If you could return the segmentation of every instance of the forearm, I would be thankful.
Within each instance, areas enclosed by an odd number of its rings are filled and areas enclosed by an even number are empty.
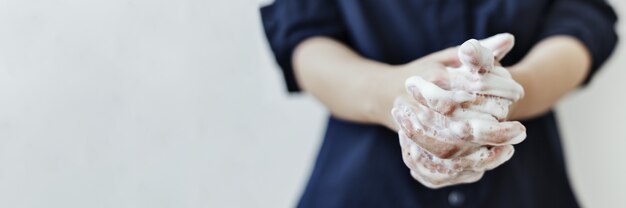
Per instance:
[[[392,80],[388,73],[391,66],[363,58],[341,43],[328,38],[319,37],[306,40],[297,47],[293,57],[294,68],[297,80],[302,89],[315,97],[327,107],[335,117],[353,122],[382,124],[388,127],[392,126],[390,113],[384,109],[390,110],[393,102],[391,88],[403,89],[403,80]],[[389,116],[389,119],[382,119]]]
[[[328,38],[319,37],[307,40],[299,45],[293,55],[294,68],[297,81],[303,89],[310,93],[325,105],[335,117],[354,122],[382,124],[392,129],[396,128],[389,112],[397,95],[402,94],[406,78],[419,74],[419,69],[408,67],[396,67],[363,58],[341,43]],[[509,117],[512,120],[528,119],[546,112],[563,96],[577,87],[588,73],[591,63],[591,59],[585,47],[575,39],[569,37],[557,36],[543,41],[534,47],[522,61],[510,68],[513,78],[523,86],[525,91],[525,97],[512,107]],[[420,63],[416,64],[428,67],[428,63]]]
[[[589,72],[591,64],[591,58],[587,50],[584,45],[574,38],[563,36],[556,36],[545,40],[536,45],[527,55],[523,60],[514,66],[510,67],[513,78],[523,86],[525,91],[525,97],[513,106],[510,116],[510,120],[519,120],[532,118],[548,111],[562,97],[569,92],[577,88],[582,82]]]

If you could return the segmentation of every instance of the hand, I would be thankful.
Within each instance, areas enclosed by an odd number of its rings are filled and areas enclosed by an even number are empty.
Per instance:
[[[411,175],[417,180],[424,185],[431,188],[437,188],[450,185],[475,182],[481,178],[485,171],[496,167],[510,159],[514,152],[514,148],[510,145],[490,147],[481,147],[467,156],[450,159],[438,159],[428,152],[424,150],[418,145],[405,135],[403,131],[400,131],[400,143],[402,147],[402,154],[404,163],[409,167]]]
[[[413,103],[398,101],[392,113],[401,128],[399,134],[405,163],[411,170],[412,176],[425,185],[433,188],[460,183],[466,183],[478,180],[485,171],[496,167],[509,159],[513,152],[512,144],[517,144],[525,138],[525,128],[518,122],[498,122],[506,119],[509,105],[521,98],[524,89],[512,79],[507,70],[499,66],[495,66],[494,62],[502,58],[511,48],[513,44],[512,36],[504,34],[483,40],[484,44],[492,49],[483,48],[477,40],[471,40],[461,45],[458,51],[462,66],[458,68],[449,68],[445,71],[424,73],[432,76],[418,76],[408,79],[406,83],[407,89],[414,99]]]
[[[514,40],[510,34],[501,34],[481,41],[485,45],[494,48],[485,48],[477,40],[469,40],[458,48],[458,56],[462,65],[457,68],[448,67],[446,71],[430,68],[424,72],[410,78],[406,82],[407,89],[414,99],[443,114],[449,114],[457,107],[456,103],[464,103],[466,108],[473,110],[490,114],[500,120],[506,119],[509,105],[519,100],[523,95],[523,88],[511,78],[511,74],[506,69],[499,65],[499,61],[512,48]],[[467,101],[473,101],[472,105],[467,105]]]
[[[402,96],[406,100],[412,100],[411,95],[406,93],[406,87],[403,83],[408,79],[416,75],[430,82],[436,82],[441,81],[442,86],[449,77],[445,67],[454,66],[462,66],[457,56],[458,47],[452,47],[428,55],[404,65],[393,66],[380,75],[382,81],[378,88],[380,90],[374,92],[375,96],[379,102],[378,105],[374,106],[376,118],[374,123],[380,123],[395,131],[399,130],[393,117],[389,113],[393,106],[393,101]]]

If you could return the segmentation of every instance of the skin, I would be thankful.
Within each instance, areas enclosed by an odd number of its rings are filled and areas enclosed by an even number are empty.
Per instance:
[[[437,52],[403,65],[393,66],[363,58],[344,45],[329,38],[319,37],[308,39],[297,47],[293,57],[296,77],[302,88],[317,98],[338,118],[354,122],[380,124],[399,132],[404,161],[414,178],[429,187],[434,188],[461,183],[477,181],[485,171],[496,167],[509,159],[513,152],[512,144],[520,142],[519,133],[524,131],[517,123],[504,121],[531,118],[547,111],[563,96],[577,87],[588,72],[591,64],[591,58],[585,47],[575,39],[564,36],[556,36],[544,40],[536,45],[521,62],[503,71],[490,59],[480,55],[481,50],[460,50],[453,48]],[[449,96],[435,99],[424,90],[430,84],[450,92]],[[450,67],[463,67],[463,63],[477,76],[450,76]],[[490,111],[485,102],[508,107],[506,116]],[[484,45],[493,49],[496,62],[506,53],[498,54],[500,44],[483,40]],[[513,93],[518,82],[526,93],[523,98]],[[409,77],[414,77],[412,82],[407,81],[408,94],[403,84]],[[472,97],[464,96],[463,91],[481,95]],[[393,113],[389,113],[394,105],[394,100],[404,100],[405,102],[395,102],[396,107]],[[474,134],[477,128],[487,129],[481,134]],[[491,83],[515,83],[494,85],[490,88],[484,88]],[[471,114],[461,113],[469,109],[478,113]],[[464,82],[454,82],[458,79],[469,81]]]
[[[427,81],[419,76],[410,77],[406,82],[407,92],[413,96],[415,103],[396,101],[392,114],[401,128],[399,132],[400,142],[403,152],[403,159],[415,179],[431,189],[450,185],[473,182],[481,178],[485,171],[492,169],[507,161],[513,154],[513,145],[525,140],[525,127],[519,122],[503,121],[510,104],[515,102],[523,96],[523,90],[506,69],[495,64],[511,49],[514,42],[513,36],[509,34],[501,34],[482,41],[487,47],[475,40],[468,40],[457,49],[461,67],[449,67],[433,80]],[[497,44],[490,45],[489,42]]]
[[[419,76],[415,76],[407,79],[406,84],[407,92],[413,96],[413,100],[405,101],[400,97],[391,113],[403,131],[418,144],[437,157],[445,159],[465,154],[481,145],[493,145],[516,144],[522,141],[526,137],[524,125],[516,121],[504,121],[510,104],[515,102],[523,96],[523,88],[514,80],[505,68],[495,65],[494,56],[498,59],[503,57],[512,47],[514,40],[513,36],[508,34],[501,34],[483,41],[487,42],[504,43],[494,45],[492,50],[483,46],[477,40],[469,40],[459,47],[460,67],[450,67],[428,81]]]
[[[485,171],[490,170],[500,165],[510,159],[514,152],[512,145],[507,145],[492,147],[482,147],[466,156],[449,159],[432,159],[435,157],[415,143],[402,131],[399,132],[400,144],[402,148],[402,152],[403,160],[409,169],[412,176],[421,183],[430,188],[438,188],[455,184],[475,182],[481,178]]]
[[[395,99],[399,96],[408,97],[404,85],[405,80],[415,75],[423,77],[433,76],[435,70],[445,70],[445,67],[459,65],[456,48],[451,48],[436,52],[403,65],[390,65],[363,58],[345,45],[330,38],[322,37],[314,37],[304,41],[297,46],[292,58],[297,81],[303,90],[311,94],[327,107],[335,117],[348,121],[383,125],[395,131],[399,130],[390,114]],[[522,85],[526,95],[511,107],[508,117],[509,120],[521,120],[536,117],[548,111],[558,100],[581,84],[591,65],[591,57],[584,45],[574,38],[566,36],[553,36],[542,41],[533,47],[523,60],[508,68],[514,80]]]

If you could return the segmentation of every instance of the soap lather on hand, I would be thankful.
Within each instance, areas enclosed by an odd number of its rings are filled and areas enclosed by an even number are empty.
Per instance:
[[[518,121],[506,121],[510,105],[522,98],[524,94],[523,87],[513,80],[506,68],[495,64],[510,51],[514,44],[514,37],[509,34],[501,34],[479,41],[470,39],[457,48],[461,67],[448,67],[443,75],[427,80],[417,75],[406,80],[406,89],[413,99],[397,99],[392,112],[393,116],[400,128],[399,136],[403,159],[413,177],[427,187],[436,188],[457,184],[474,182],[480,179],[485,171],[493,169],[510,159],[515,151],[513,145],[521,142],[526,138],[525,127]]]

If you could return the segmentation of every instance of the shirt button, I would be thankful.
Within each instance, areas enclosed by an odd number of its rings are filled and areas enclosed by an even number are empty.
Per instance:
[[[458,191],[453,191],[449,193],[448,197],[448,201],[450,205],[455,206],[459,206],[463,204],[465,198],[464,194]]]

